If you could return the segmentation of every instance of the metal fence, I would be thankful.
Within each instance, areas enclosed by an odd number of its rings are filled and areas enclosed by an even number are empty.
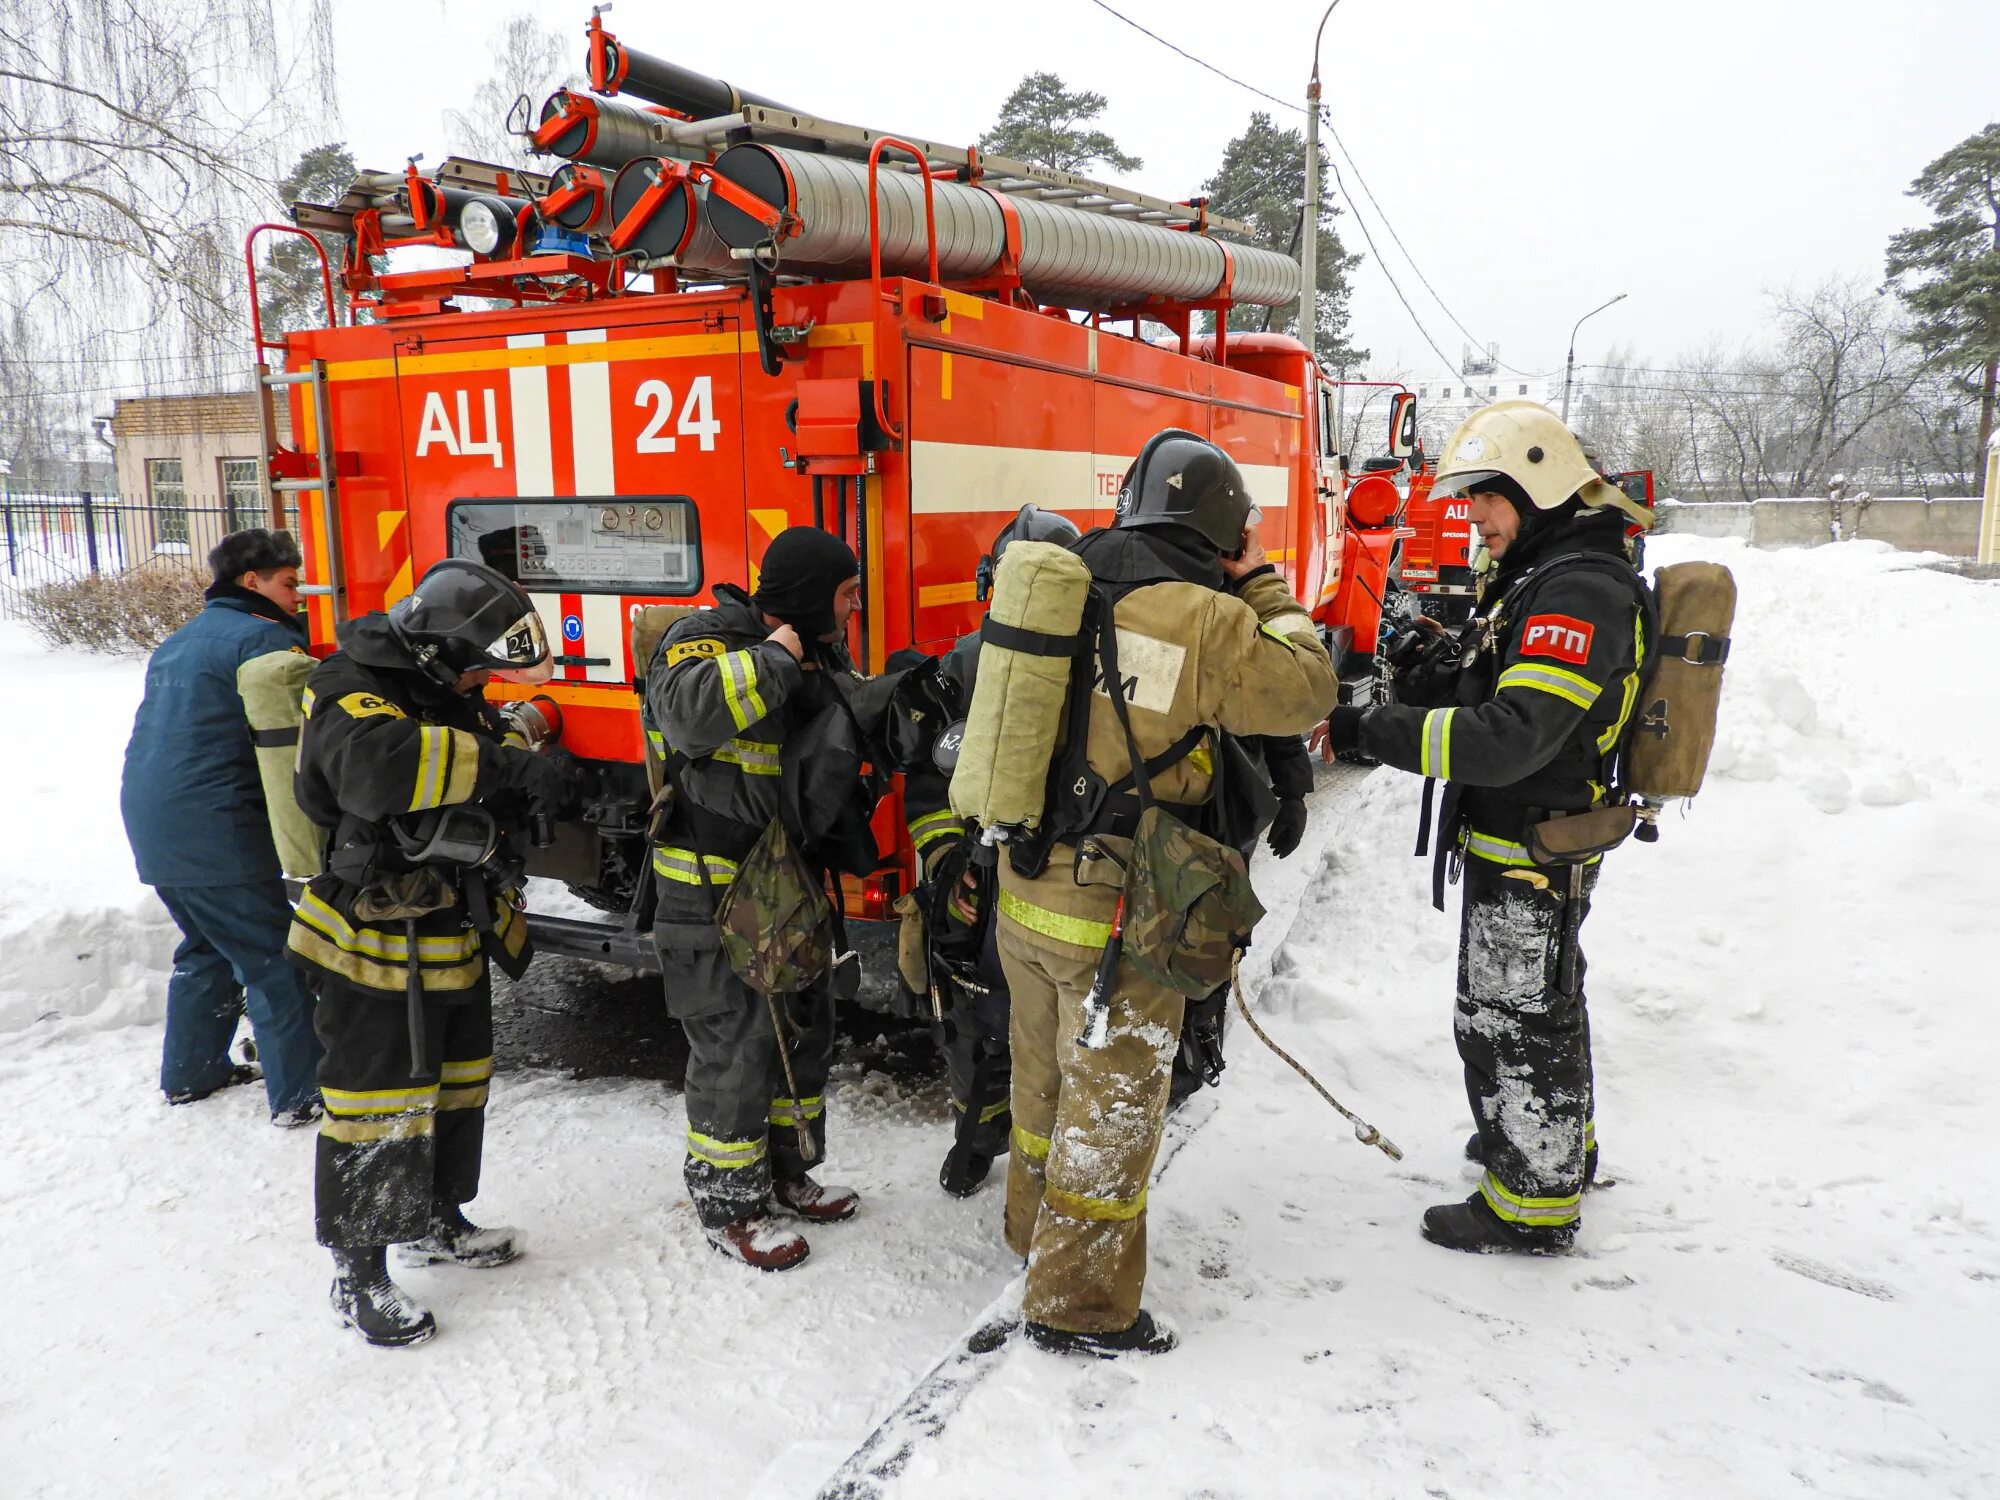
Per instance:
[[[207,583],[207,553],[229,532],[267,523],[261,507],[251,504],[197,505],[133,503],[118,498],[80,494],[72,498],[33,496],[0,499],[0,620],[25,617],[25,594],[38,587],[98,575],[120,575],[143,569],[177,570]],[[287,506],[287,525],[297,533],[297,507]]]

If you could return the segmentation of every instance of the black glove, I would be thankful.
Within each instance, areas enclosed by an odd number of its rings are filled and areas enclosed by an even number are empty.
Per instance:
[[[522,794],[536,810],[546,812],[559,819],[574,815],[595,788],[595,776],[566,752],[532,752],[508,749],[503,751],[502,772],[505,786]]]
[[[1358,750],[1361,744],[1361,726],[1368,709],[1352,706],[1339,706],[1332,710],[1325,725],[1326,733],[1323,745],[1323,754],[1329,759],[1342,753]]]
[[[1279,802],[1278,810],[1269,828],[1267,842],[1274,855],[1282,859],[1291,855],[1298,847],[1307,823],[1307,810],[1302,798],[1286,798]]]

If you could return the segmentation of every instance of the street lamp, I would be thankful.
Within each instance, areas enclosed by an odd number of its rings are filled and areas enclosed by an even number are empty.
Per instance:
[[[1604,304],[1588,312],[1578,319],[1572,330],[1566,363],[1561,417],[1566,426],[1569,417],[1570,395],[1574,364],[1574,349],[1577,333],[1584,321],[1625,299],[1628,294],[1621,292]]]
[[[1318,138],[1321,89],[1319,70],[1319,53],[1325,25],[1341,0],[1330,0],[1315,33],[1312,70],[1307,92],[1307,123],[1305,153],[1305,180],[1301,211],[1301,255],[1302,289],[1299,305],[1299,336],[1305,347],[1309,365],[1315,362],[1317,300],[1316,292],[1319,168]]]

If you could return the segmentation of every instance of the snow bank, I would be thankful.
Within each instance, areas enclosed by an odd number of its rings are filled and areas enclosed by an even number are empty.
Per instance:
[[[13,722],[0,738],[0,784],[8,792],[4,835],[0,835],[0,1035],[44,1021],[54,1026],[96,1028],[162,1019],[166,980],[178,934],[150,890],[138,882],[118,807],[123,754],[143,688],[144,658],[120,659],[46,648],[24,625],[0,621],[0,672]]]

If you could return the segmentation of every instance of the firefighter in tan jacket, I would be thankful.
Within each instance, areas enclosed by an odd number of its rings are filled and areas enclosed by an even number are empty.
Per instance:
[[[1172,1348],[1173,1333],[1140,1309],[1146,1262],[1146,1191],[1159,1140],[1185,1004],[1182,994],[1138,977],[1128,960],[1118,968],[1105,1047],[1081,1048],[1087,992],[1111,934],[1122,875],[1113,859],[1088,857],[1093,847],[1119,848],[1139,818],[1127,742],[1101,680],[1092,696],[1084,759],[1111,790],[1087,825],[1061,831],[1040,872],[1028,878],[1010,856],[1000,868],[998,947],[1012,995],[1013,1133],[1005,1222],[1009,1247],[1029,1260],[1024,1309],[1028,1335],[1045,1349],[1101,1355]],[[1212,789],[1222,735],[1300,735],[1314,726],[1335,702],[1336,675],[1310,619],[1265,557],[1241,473],[1219,447],[1172,428],[1152,438],[1124,478],[1114,527],[1089,533],[1074,546],[1114,610],[1118,668],[1139,753],[1152,763],[1181,747],[1150,779],[1155,799],[1181,820],[1226,841]]]

